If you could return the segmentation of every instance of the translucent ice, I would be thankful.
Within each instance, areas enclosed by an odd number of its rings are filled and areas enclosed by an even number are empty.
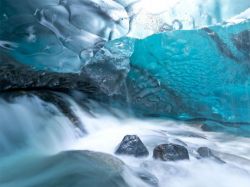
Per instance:
[[[0,0],[3,5],[1,12],[2,16],[1,23],[0,40],[15,44],[11,45],[6,44],[0,49],[5,53],[11,56],[16,60],[22,63],[30,65],[35,69],[40,70],[47,70],[61,72],[80,72],[83,65],[85,64],[85,60],[81,58],[80,54],[87,49],[94,50],[102,46],[105,41],[121,37],[127,34],[129,30],[129,21],[127,12],[122,5],[111,0],[102,1],[100,0],[63,0],[59,2],[53,1],[46,1],[42,3],[36,0],[32,2],[26,0],[25,2],[16,4],[12,1]]]

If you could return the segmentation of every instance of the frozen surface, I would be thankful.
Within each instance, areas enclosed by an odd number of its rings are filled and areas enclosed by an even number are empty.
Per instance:
[[[53,89],[53,85],[58,89],[72,89],[87,90],[86,83],[98,89],[102,95],[98,95],[99,99],[107,100],[105,96],[115,96],[111,99],[115,104],[132,107],[133,111],[152,116],[167,116],[180,119],[206,119],[241,124],[249,123],[250,117],[248,108],[250,104],[249,69],[250,53],[249,34],[250,30],[249,13],[249,1],[237,1],[236,5],[227,1],[203,1],[193,0],[191,4],[186,1],[159,1],[153,5],[146,1],[77,0],[51,1],[26,1],[22,4],[17,4],[12,1],[1,0],[1,14],[0,46],[1,60],[1,90],[24,88],[28,89],[37,88],[45,88],[47,83],[49,89]],[[157,21],[159,16],[170,21],[160,20],[165,25],[163,30],[150,30],[154,23],[142,22],[139,18],[145,14],[153,16],[152,20]],[[134,31],[144,34],[144,30],[152,32],[150,36],[142,39],[135,39]],[[140,31],[140,24],[151,27]],[[211,17],[211,22],[207,22],[203,15]],[[190,13],[192,20],[182,20],[183,17],[188,18]],[[30,77],[26,79],[25,68]],[[216,26],[201,27],[211,24]],[[151,18],[145,17],[146,22]],[[191,28],[189,23],[194,24]],[[8,67],[11,62],[11,69]],[[17,73],[19,69],[21,73]]]

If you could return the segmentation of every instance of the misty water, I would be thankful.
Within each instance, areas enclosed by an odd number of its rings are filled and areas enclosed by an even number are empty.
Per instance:
[[[60,95],[70,103],[70,107],[84,125],[85,133],[76,127],[59,111],[55,105],[45,102],[34,95],[32,96],[17,96],[11,102],[1,99],[1,139],[0,143],[1,151],[1,172],[0,183],[2,187],[63,186],[97,186],[106,183],[98,183],[96,180],[110,170],[105,169],[101,172],[95,169],[94,163],[87,163],[70,155],[64,156],[62,162],[60,159],[60,153],[64,151],[73,151],[88,150],[110,154],[117,157],[114,153],[117,147],[124,136],[130,134],[136,134],[142,139],[151,154],[146,158],[136,158],[128,156],[118,156],[125,164],[121,167],[130,168],[122,170],[121,176],[125,181],[128,186],[150,186],[135,176],[134,171],[148,172],[157,177],[160,187],[171,186],[175,187],[184,186],[204,186],[208,187],[215,186],[226,187],[235,186],[248,187],[250,183],[250,138],[237,136],[218,132],[208,132],[201,130],[201,124],[188,124],[171,120],[141,119],[137,119],[132,116],[128,116],[121,112],[115,109],[108,109],[90,100],[85,100],[89,110],[79,105],[71,97],[64,95]],[[152,158],[152,153],[154,146],[163,143],[175,143],[187,146],[190,156],[190,161],[167,162],[157,161]],[[197,149],[203,146],[209,147],[214,150],[216,154],[227,163],[222,163],[209,158],[205,159],[197,159]],[[122,186],[109,180],[105,186]],[[56,157],[53,164],[50,158]],[[94,111],[97,106],[98,111]]]
[[[154,0],[48,0],[0,0],[0,187],[236,187],[250,187],[250,2],[246,0]],[[171,151],[158,150],[157,154],[165,154],[174,158],[165,160],[161,157],[156,158],[155,153],[160,145],[171,145],[182,147],[187,153],[187,158],[181,159]],[[132,137],[138,137],[142,143],[128,147],[120,154],[118,150],[128,135]],[[146,154],[142,156],[129,153],[134,149],[142,149],[146,149]]]

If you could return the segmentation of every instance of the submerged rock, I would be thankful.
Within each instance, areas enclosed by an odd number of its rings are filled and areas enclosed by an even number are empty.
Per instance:
[[[153,187],[158,187],[159,185],[159,179],[158,181],[157,177],[150,173],[146,171],[138,171],[136,174],[138,177],[146,183]]]
[[[210,158],[215,161],[219,163],[225,163],[225,162],[215,155],[214,154],[211,149],[210,149],[206,147],[199,147],[197,151],[200,157],[203,158]]]
[[[73,125],[81,131],[81,133],[86,133],[86,130],[84,129],[84,125],[79,118],[72,109],[71,104],[70,105],[69,101],[65,100],[64,95],[61,94],[61,95],[55,92],[45,91],[40,91],[38,92],[34,92],[35,94],[36,95],[44,101],[47,102],[51,103],[57,107],[72,123]]]
[[[51,104],[55,106],[65,117],[67,117],[74,126],[74,127],[78,129],[82,136],[83,135],[87,133],[84,127],[84,125],[75,112],[72,108],[72,106],[70,102],[65,98],[69,97],[65,94],[53,91],[47,90],[36,90],[38,91],[32,90],[27,90],[23,89],[25,90],[16,90],[12,92],[5,92],[1,93],[1,97],[3,97],[6,101],[10,102],[14,102],[17,98],[26,96],[30,98],[35,98],[37,97],[44,101],[43,105]],[[49,111],[54,115],[55,111],[51,110]],[[84,108],[86,106],[80,105]]]
[[[189,159],[189,157],[188,150],[183,146],[175,144],[162,144],[155,147],[155,148],[153,152],[153,156],[155,159],[159,159],[163,161],[175,161]]]
[[[141,157],[150,155],[147,149],[143,143],[137,135],[126,135],[123,139],[115,153],[118,154],[127,155],[131,155],[137,157]]]
[[[197,151],[201,157],[205,158],[213,156],[212,152],[209,148],[205,147],[200,147],[200,149],[199,147]]]

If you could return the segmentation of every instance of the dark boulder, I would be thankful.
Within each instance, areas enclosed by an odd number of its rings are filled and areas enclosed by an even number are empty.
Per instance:
[[[143,143],[137,135],[126,135],[123,139],[115,153],[115,154],[130,155],[137,157],[149,156],[149,153],[147,149]]]
[[[163,161],[175,161],[189,159],[189,157],[188,150],[183,146],[175,144],[162,144],[155,147],[155,148],[153,152],[153,156],[155,159],[159,159]]]

